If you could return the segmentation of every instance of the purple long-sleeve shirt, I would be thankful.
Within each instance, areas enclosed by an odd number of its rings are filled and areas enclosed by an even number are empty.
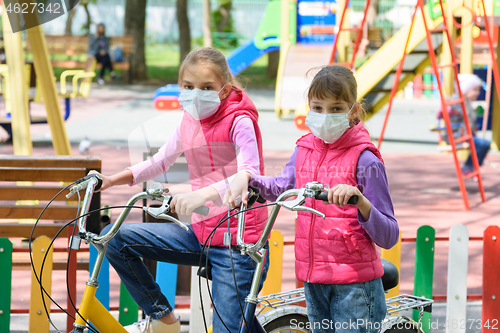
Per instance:
[[[388,249],[392,247],[398,242],[399,234],[399,228],[396,220],[394,216],[394,211],[389,191],[387,178],[384,165],[371,151],[365,150],[360,154],[357,165],[357,172],[356,176],[359,189],[370,202],[372,206],[369,218],[366,222],[358,210],[358,221],[375,243],[380,247]],[[252,174],[250,184],[259,188],[262,196],[267,200],[274,201],[283,192],[289,189],[295,188],[295,180],[296,162],[298,147],[296,147],[294,152],[286,166],[279,176],[273,177],[263,176]]]

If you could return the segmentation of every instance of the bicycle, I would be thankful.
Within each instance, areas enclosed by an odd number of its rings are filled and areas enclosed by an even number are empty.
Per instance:
[[[305,188],[288,190],[280,195],[274,203],[268,204],[273,206],[259,240],[254,244],[244,243],[245,210],[258,208],[250,206],[259,197],[257,192],[249,190],[248,208],[240,207],[236,239],[237,245],[242,254],[249,255],[257,264],[253,278],[250,292],[245,300],[244,312],[240,327],[239,333],[309,332],[306,308],[294,304],[305,301],[304,290],[301,288],[284,292],[258,297],[258,288],[267,253],[264,247],[275,222],[281,206],[292,211],[307,211],[324,217],[322,213],[308,207],[302,206],[306,198],[324,200],[327,192],[323,190],[323,185],[316,182],[309,182]],[[131,210],[136,202],[142,199],[149,199],[162,202],[161,207],[141,207],[145,212],[158,219],[164,219],[175,223],[187,231],[189,230],[186,224],[167,214],[172,197],[160,183],[152,183],[145,191],[135,194],[130,198],[111,229],[104,235],[98,235],[87,231],[85,226],[93,193],[100,187],[101,179],[96,175],[89,175],[76,182],[77,184],[71,187],[67,198],[85,188],[81,212],[77,222],[78,234],[72,237],[69,246],[73,249],[79,249],[82,240],[93,245],[98,252],[92,274],[87,282],[74,325],[72,333],[83,333],[85,329],[95,332],[127,332],[101,303],[96,299],[95,295],[98,284],[98,277],[104,258],[107,242],[114,237]],[[390,333],[401,332],[401,323],[408,332],[421,332],[421,319],[424,311],[431,311],[432,300],[410,295],[399,295],[387,300],[388,310],[387,315],[382,324],[380,331]],[[385,291],[398,285],[398,272],[394,265],[385,260],[384,268],[388,273],[384,274],[383,281]],[[421,312],[419,322],[415,322],[407,317],[395,314],[399,311],[415,308]],[[210,278],[210,265],[201,265],[199,275]],[[257,306],[261,306],[261,310],[256,314]],[[297,197],[293,200],[285,201],[290,197]],[[205,207],[200,207],[202,215]],[[263,309],[271,309],[265,313]],[[407,323],[411,324],[408,330]]]

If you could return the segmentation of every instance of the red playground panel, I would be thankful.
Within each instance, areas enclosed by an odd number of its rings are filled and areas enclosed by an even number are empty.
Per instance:
[[[160,110],[165,110],[167,111],[172,110],[176,110],[180,108],[180,104],[177,97],[175,96],[160,96],[156,98],[155,98],[153,102],[154,106],[155,109]]]

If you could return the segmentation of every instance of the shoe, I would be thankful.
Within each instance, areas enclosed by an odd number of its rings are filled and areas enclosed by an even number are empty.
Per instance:
[[[117,80],[121,80],[121,77],[120,76],[114,75],[113,77],[112,75],[112,80],[117,81]]]
[[[97,81],[101,86],[105,84],[105,82],[102,78],[98,78]]]
[[[124,327],[127,332],[132,333],[180,333],[180,318],[178,318],[176,322],[172,324],[166,324],[161,321],[156,319],[151,319],[148,315],[146,318],[138,322],[128,326]]]

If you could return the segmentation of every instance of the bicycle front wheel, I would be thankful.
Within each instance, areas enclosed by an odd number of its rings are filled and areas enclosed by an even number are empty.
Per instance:
[[[287,315],[281,316],[274,319],[264,325],[264,328],[267,333],[283,333],[294,332],[311,333],[310,324],[307,317],[303,315],[299,314],[289,314]]]

